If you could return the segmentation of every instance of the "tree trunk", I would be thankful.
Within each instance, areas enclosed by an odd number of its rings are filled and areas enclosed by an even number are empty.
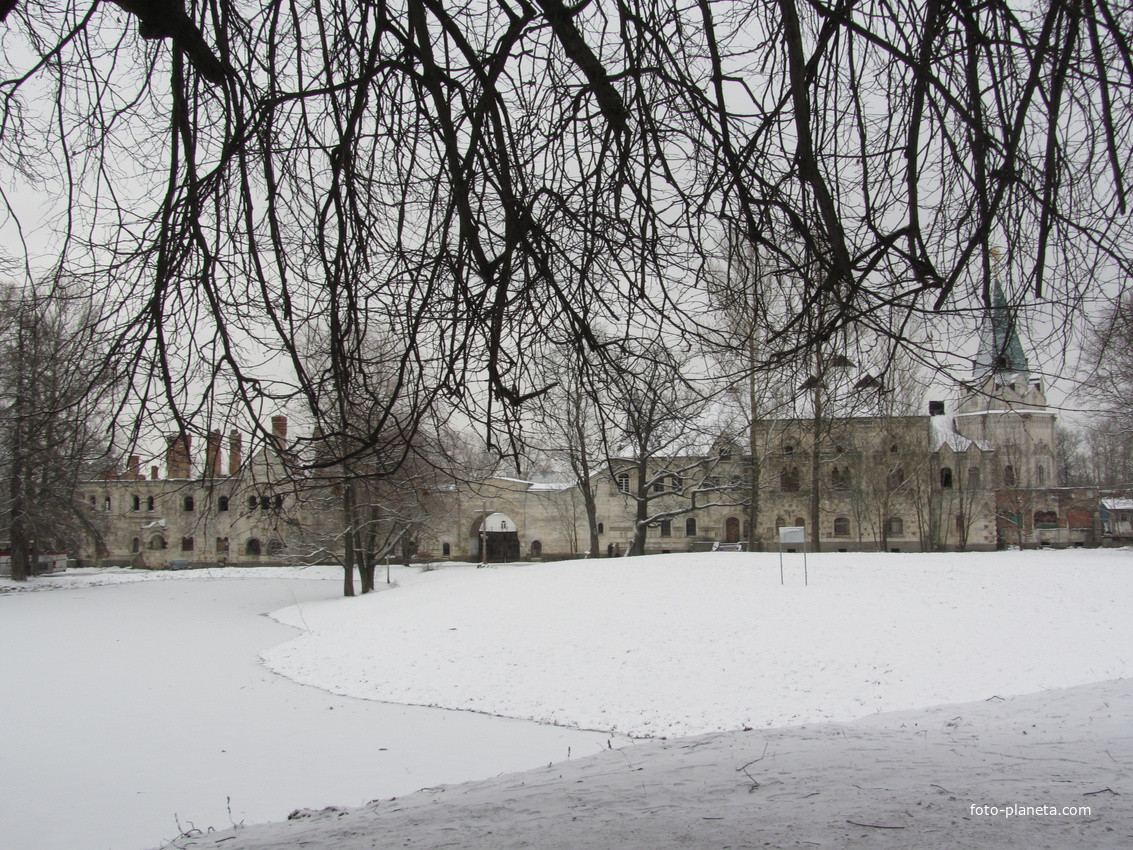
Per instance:
[[[821,354],[816,354],[816,370],[817,384],[814,389],[813,408],[813,441],[811,457],[810,492],[811,550],[816,553],[821,551],[820,503],[821,491],[821,455],[824,425],[824,403],[822,395],[825,372]]]
[[[354,579],[355,549],[354,529],[354,502],[353,485],[348,481],[343,483],[343,516],[345,529],[343,566],[344,572],[344,596],[351,597],[355,596]]]
[[[635,530],[632,555],[640,555],[644,554],[647,532],[648,506],[648,461],[637,463],[637,488]]]
[[[749,498],[748,503],[748,526],[747,542],[749,551],[756,551],[759,547],[759,530],[761,463],[759,452],[759,436],[757,430],[757,411],[758,405],[756,381],[754,369],[755,361],[755,351],[754,334],[749,339],[749,419],[749,447],[750,463],[748,473]]]

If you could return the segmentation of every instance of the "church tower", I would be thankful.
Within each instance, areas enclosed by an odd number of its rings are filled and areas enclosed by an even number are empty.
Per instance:
[[[1046,488],[1057,486],[1054,447],[1056,414],[1049,412],[1041,378],[1032,375],[1018,332],[1015,313],[1008,304],[1001,287],[996,280],[991,307],[985,313],[980,332],[978,353],[973,363],[972,381],[962,392],[955,420],[955,430],[970,439],[986,441],[997,451],[996,486],[1010,488]]]

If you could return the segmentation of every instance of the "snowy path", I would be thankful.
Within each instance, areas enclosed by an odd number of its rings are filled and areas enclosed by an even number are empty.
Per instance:
[[[858,722],[715,734],[670,741],[649,741],[564,764],[376,803],[355,811],[312,812],[302,819],[203,836],[193,842],[192,850],[367,850],[398,847],[429,848],[563,850],[683,850],[701,848],[867,847],[900,850],[1049,850],[1127,848],[1133,844],[1133,680],[1122,680],[1008,699],[873,716]],[[1008,815],[1008,805],[1031,807]]]
[[[286,680],[265,670],[256,657],[261,650],[295,636],[295,631],[259,614],[340,593],[337,581],[207,579],[185,576],[113,586],[0,595],[0,836],[0,847],[16,850],[142,850],[178,835],[178,827],[230,827],[227,797],[235,823],[283,819],[293,808],[334,804],[361,805],[368,800],[529,767],[606,747],[606,736],[471,714],[398,706],[336,696]]]

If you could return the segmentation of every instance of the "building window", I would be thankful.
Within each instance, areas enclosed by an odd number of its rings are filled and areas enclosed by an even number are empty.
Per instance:
[[[147,511],[152,512],[155,510],[155,497],[151,495],[147,499]]]
[[[685,528],[685,534],[689,537],[694,537],[697,533],[697,522],[695,518],[691,517],[686,519]]]
[[[193,537],[183,537],[181,541],[181,552],[193,552],[195,543]]]
[[[150,540],[148,546],[149,550],[162,550],[166,549],[166,540],[160,535],[155,535]]]
[[[260,508],[264,510],[269,510],[271,506],[271,500],[269,496],[265,495],[260,497],[259,504]]]
[[[671,520],[663,520],[659,522],[660,530],[660,537],[672,537],[672,525]]]
[[[1045,469],[1043,465],[1038,465],[1036,469],[1036,481],[1039,486],[1045,486]]]
[[[195,509],[195,504],[194,497],[190,495],[186,495],[183,500],[183,510],[186,512],[193,512]]]
[[[597,531],[598,535],[604,534],[604,522],[597,522]]]
[[[834,519],[833,532],[834,536],[849,536],[850,532],[850,520],[846,517],[838,517]]]
[[[979,467],[970,468],[968,472],[968,489],[973,490],[977,490],[981,488],[981,475]]]
[[[618,491],[627,495],[630,491],[630,476],[626,473],[619,473],[616,478]]]
[[[223,554],[227,554],[229,551],[229,539],[226,537],[218,537],[216,540],[216,550],[218,555]]]
[[[940,484],[942,488],[949,489],[953,487],[953,473],[951,467],[943,467],[940,471]]]
[[[110,512],[112,508],[111,496],[106,496],[104,499],[104,512]]]
[[[789,455],[794,453],[795,449],[794,445],[788,444],[783,445],[783,453]]]
[[[275,510],[281,510],[283,507],[283,495],[276,495],[273,501]]]
[[[1008,487],[1014,487],[1016,484],[1016,476],[1015,471],[1012,465],[1008,465],[1004,467],[1004,484]]]
[[[450,543],[446,542],[442,544],[442,556],[447,557],[451,556],[451,547]]]
[[[886,523],[886,532],[888,536],[903,536],[904,532],[903,527],[903,519],[900,517],[890,517]]]
[[[255,510],[258,504],[258,500],[256,496],[250,495],[247,500],[248,508],[250,510]]]
[[[795,517],[795,527],[805,527],[805,519],[801,517]]]
[[[780,476],[780,487],[783,492],[796,492],[800,490],[800,475],[797,467],[792,466],[782,470]]]
[[[141,542],[139,538],[135,537],[132,541],[132,552],[136,553],[140,552],[141,548]]]
[[[905,483],[907,476],[904,468],[899,466],[890,472],[888,479],[888,487],[890,490],[894,490],[900,487]]]
[[[656,493],[661,493],[665,492],[665,476],[660,476],[655,479],[653,486],[653,491]]]
[[[141,507],[141,497],[137,495],[132,496],[132,510],[136,512],[140,511]]]
[[[540,540],[536,540],[531,543],[531,556],[534,558],[540,558],[542,555],[542,545]]]
[[[899,446],[896,444],[892,444],[889,450],[891,454],[899,454]]]
[[[92,495],[89,497],[89,501],[90,509],[92,510],[96,509],[96,496]]]
[[[259,540],[255,538],[251,538],[246,542],[245,551],[246,555],[251,556],[259,556],[261,553],[261,544]]]
[[[230,504],[228,496],[220,496],[218,500],[218,512],[229,512],[229,504]]]
[[[268,555],[277,558],[281,556],[284,550],[285,546],[284,542],[277,538],[272,538],[268,544]]]

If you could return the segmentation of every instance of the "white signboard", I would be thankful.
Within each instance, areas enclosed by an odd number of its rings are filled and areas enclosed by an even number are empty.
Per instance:
[[[806,542],[805,533],[805,527],[788,527],[784,526],[779,528],[779,540],[780,544],[794,544]]]

